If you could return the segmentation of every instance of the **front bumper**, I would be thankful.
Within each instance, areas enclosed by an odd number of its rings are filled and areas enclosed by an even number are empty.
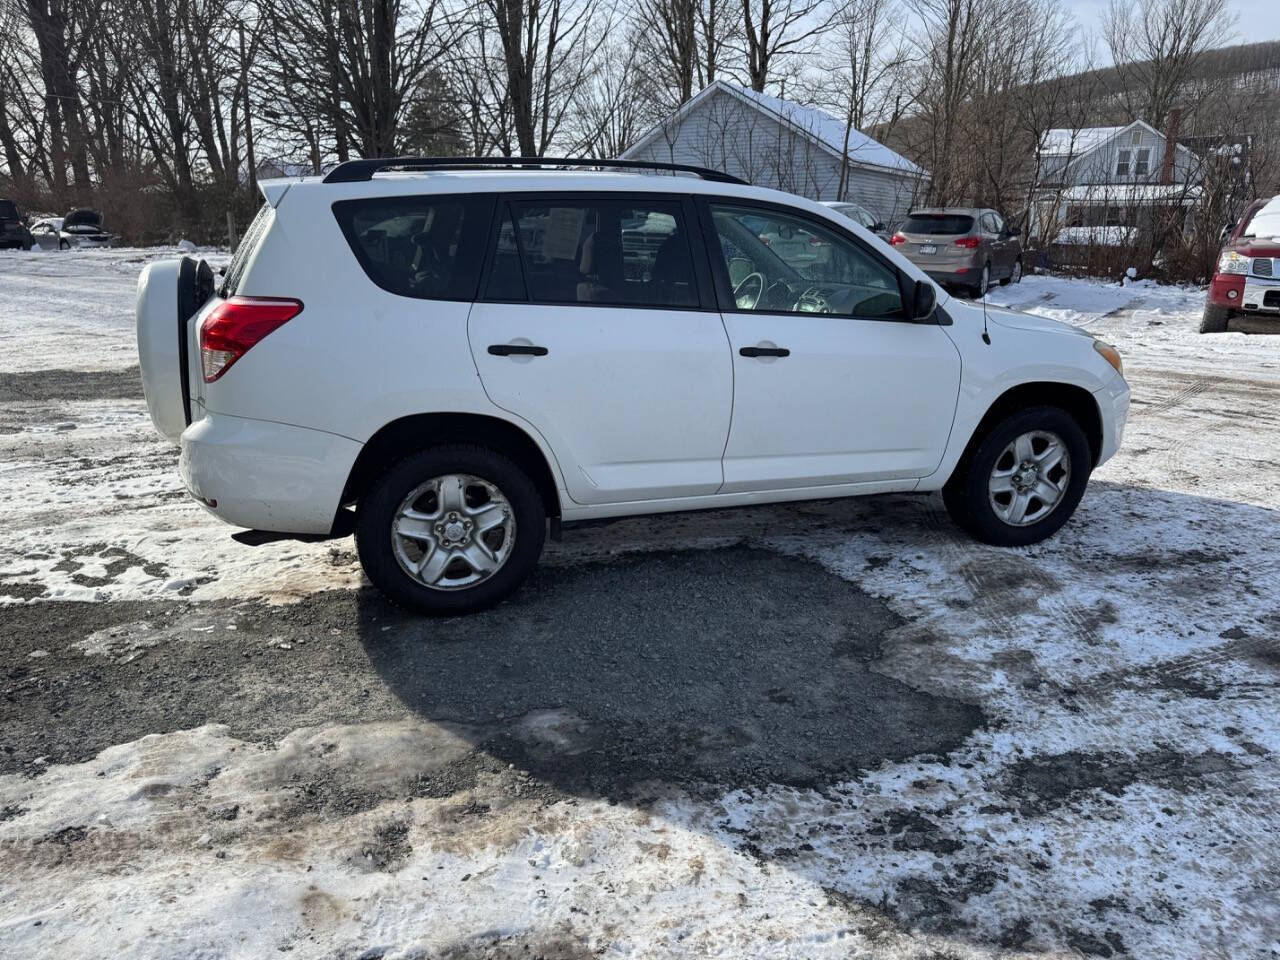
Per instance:
[[[1280,278],[1261,278],[1250,276],[1245,278],[1245,282],[1240,307],[1245,313],[1265,313],[1280,316]]]
[[[268,531],[305,534],[328,534],[332,529],[342,493],[362,444],[327,432],[272,422],[206,412],[181,433],[180,473],[190,493],[214,515],[233,525]]]
[[[1099,409],[1102,429],[1102,441],[1100,453],[1096,466],[1100,466],[1117,452],[1122,441],[1130,405],[1130,389],[1124,378],[1117,373],[1108,384],[1093,393]]]

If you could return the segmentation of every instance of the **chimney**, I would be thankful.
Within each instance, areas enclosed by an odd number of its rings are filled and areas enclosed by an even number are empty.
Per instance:
[[[1182,111],[1180,107],[1172,107],[1169,112],[1165,131],[1166,143],[1163,152],[1162,166],[1160,182],[1164,184],[1171,184],[1173,180],[1174,163]]]

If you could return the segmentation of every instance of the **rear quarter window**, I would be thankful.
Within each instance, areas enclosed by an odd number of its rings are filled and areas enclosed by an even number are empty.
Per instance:
[[[264,203],[243,235],[227,268],[223,283],[218,294],[224,298],[234,296],[238,289],[248,262],[265,237],[273,218],[274,211],[270,204]]]
[[[340,201],[333,205],[334,214],[350,248],[368,277],[379,287],[397,295],[420,299],[467,301],[474,300],[493,207],[493,197],[472,195],[430,195]]]

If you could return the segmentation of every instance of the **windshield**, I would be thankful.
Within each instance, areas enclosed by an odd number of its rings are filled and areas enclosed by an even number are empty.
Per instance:
[[[18,211],[13,201],[7,200],[0,200],[0,219],[16,220],[19,219]]]
[[[967,234],[973,227],[974,220],[972,216],[949,214],[917,214],[909,216],[903,228],[904,233],[935,235]]]
[[[1241,235],[1245,237],[1280,237],[1280,203],[1272,201],[1260,209],[1251,219]]]

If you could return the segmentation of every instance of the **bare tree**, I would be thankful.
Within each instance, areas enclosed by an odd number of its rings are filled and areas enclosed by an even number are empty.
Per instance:
[[[1227,41],[1234,28],[1235,17],[1229,12],[1228,0],[1112,0],[1103,21],[1103,35],[1111,53],[1131,118],[1142,118],[1158,128],[1178,100],[1186,95],[1206,51]]]
[[[654,101],[647,101],[640,95],[642,75],[641,54],[635,45],[615,42],[608,45],[602,53],[599,67],[591,81],[582,90],[574,111],[574,121],[570,126],[571,152],[599,158],[616,158],[633,144],[645,127],[659,119],[660,110]]]
[[[653,71],[653,87],[672,107],[678,107],[692,97],[698,72],[699,0],[638,0],[633,12],[632,33],[636,48],[643,52]]]
[[[923,159],[932,176],[929,195],[932,202],[942,204],[958,202],[962,197],[966,183],[972,183],[972,169],[965,169],[972,156],[961,135],[966,119],[984,47],[991,36],[990,29],[999,0],[910,0],[922,28],[916,43],[921,66],[919,78],[919,125],[920,139],[914,152]]]
[[[509,102],[510,117],[521,156],[543,156],[560,134],[574,101],[594,70],[594,52],[608,35],[609,25],[602,20],[599,0],[484,0],[490,24],[496,33],[505,82],[504,95],[498,99]],[[503,87],[495,76],[490,83],[495,93]]]
[[[306,113],[299,126],[319,154],[321,136],[329,136],[339,161],[354,151],[371,158],[397,153],[399,132],[412,94],[442,61],[451,36],[451,25],[437,0],[278,0],[270,5],[266,49],[271,61],[271,80],[278,90],[287,85],[291,108]]]
[[[814,40],[828,29],[833,15],[825,0],[741,0],[742,24],[741,41],[747,80],[751,89],[762,93],[775,78],[781,65],[787,58],[806,52]]]
[[[903,25],[903,12],[896,0],[846,0],[836,11],[825,47],[832,55],[823,60],[819,77],[806,92],[812,99],[843,119],[846,127],[844,148],[837,197],[843,199],[847,194],[853,158],[850,149],[850,131],[877,127],[881,136],[889,135],[915,101],[907,80],[911,62],[909,44]]]

